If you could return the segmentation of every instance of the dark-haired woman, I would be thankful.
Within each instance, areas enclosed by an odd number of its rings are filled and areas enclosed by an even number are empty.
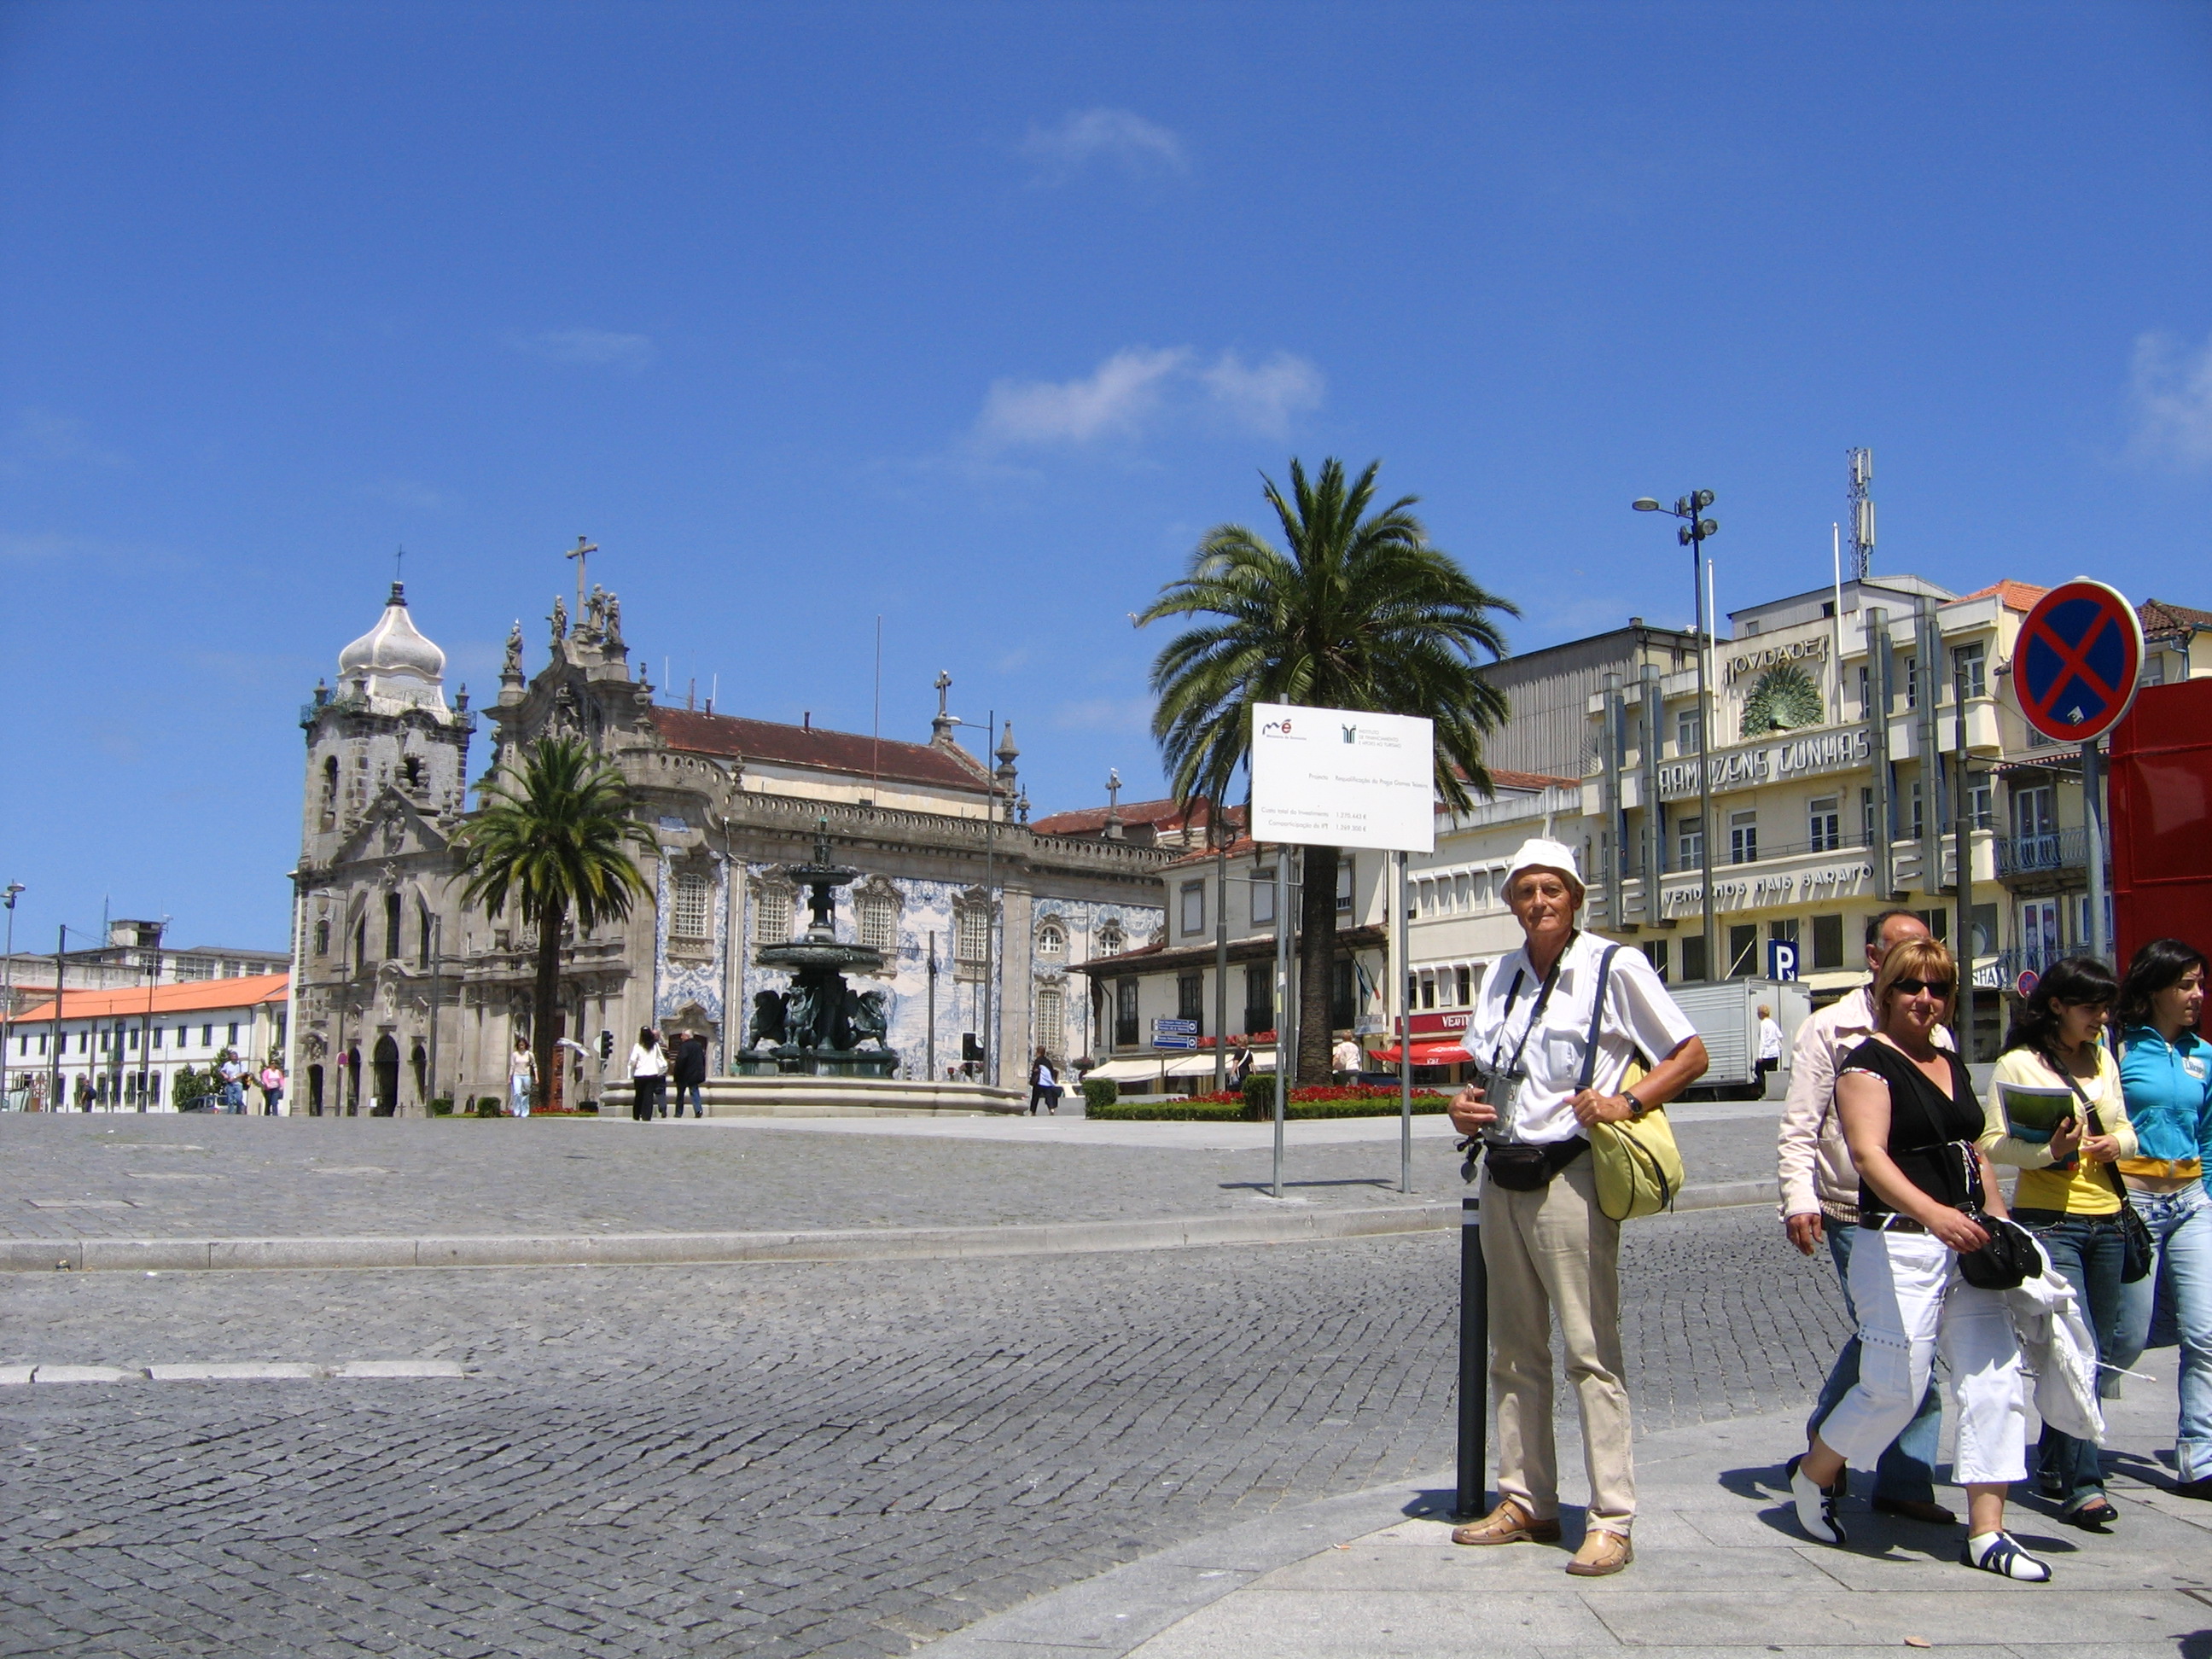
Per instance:
[[[2108,1361],[2120,1346],[2125,1247],[2123,1187],[2113,1164],[2136,1153],[2116,1062],[2100,1038],[2118,988],[2108,967],[2094,958],[2077,956],[2051,964],[2016,1014],[1996,1066],[1980,1147],[1993,1162],[2021,1170],[2012,1201],[2012,1218],[2038,1235],[2056,1268],[2071,1285],[2101,1360]],[[2099,1446],[2045,1425],[2036,1457],[2039,1490],[2061,1505],[2061,1517],[2080,1527],[2102,1528],[2119,1519],[2106,1495]],[[2002,1102],[2008,1086],[2045,1090],[2063,1085],[2075,1096],[2075,1109],[2044,1142],[2010,1134]]]
[[[2124,1288],[2122,1329],[2111,1362],[2131,1369],[2149,1339],[2154,1301],[2162,1304],[2176,1330],[2180,1351],[2179,1417],[2176,1441],[2178,1493],[2212,1501],[2212,1199],[2207,1196],[2205,1173],[2212,1151],[2212,1046],[2197,1034],[2205,992],[2206,957],[2184,941],[2166,938],[2142,945],[2130,963],[2114,1011],[2121,1052],[2120,1075],[2138,1145],[2117,1165],[2154,1243],[2151,1274]]]
[[[670,1066],[667,1054],[654,1029],[644,1027],[628,1057],[628,1072],[634,1088],[633,1116],[637,1121],[650,1121],[656,1115],[665,1117],[665,1091]]]
[[[1954,1474],[1968,1492],[1969,1523],[1961,1563],[2018,1581],[2047,1582],[2051,1571],[2003,1529],[2008,1485],[2025,1477],[2027,1393],[2018,1343],[2002,1293],[1967,1282],[1958,1259],[1990,1242],[1977,1214],[2003,1217],[2007,1206],[1977,1141],[1985,1121],[1963,1061],[1932,1039],[1955,1005],[1956,965],[1945,946],[1925,937],[1900,939],[1885,955],[1871,998],[1876,1032],[1845,1057],[1836,1082],[1836,1105],[1860,1180],[1858,1237],[1850,1258],[1849,1283],[1863,1337],[1857,1382],[1825,1418],[1790,1474],[1791,1495],[1801,1527],[1821,1543],[1847,1541],[1836,1510],[1846,1462],[1869,1468],[1915,1416],[1940,1352],[1958,1425]]]

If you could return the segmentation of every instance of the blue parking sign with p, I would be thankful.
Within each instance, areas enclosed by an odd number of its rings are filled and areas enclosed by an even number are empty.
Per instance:
[[[1775,939],[1767,943],[1767,978],[1779,981],[1794,981],[1799,978],[1799,946],[1793,941]]]

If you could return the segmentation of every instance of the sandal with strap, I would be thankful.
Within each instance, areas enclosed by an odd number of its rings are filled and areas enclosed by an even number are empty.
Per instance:
[[[2071,1524],[2088,1529],[2102,1529],[2110,1527],[2120,1518],[2118,1510],[2101,1494],[2091,1494],[2062,1510],[2060,1518]]]
[[[2022,1550],[2008,1533],[2000,1532],[1993,1535],[1977,1557],[1972,1539],[1961,1546],[1960,1564],[2021,1582],[2048,1582],[2052,1576],[2049,1565]]]

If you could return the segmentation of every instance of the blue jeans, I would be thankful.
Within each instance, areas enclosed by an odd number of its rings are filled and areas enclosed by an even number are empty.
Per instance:
[[[684,1083],[676,1085],[674,1116],[681,1118],[687,1098],[696,1117],[703,1118],[702,1095],[702,1085],[696,1083]]]
[[[2212,1200],[2200,1181],[2169,1195],[2130,1192],[2130,1200],[2148,1225],[2154,1248],[2154,1270],[2145,1279],[2123,1287],[2121,1328],[2109,1361],[2121,1369],[2132,1369],[2151,1338],[2154,1300],[2161,1326],[2170,1327],[2180,1349],[2179,1415],[2176,1441],[2177,1473],[2183,1482],[2212,1477]]]
[[[2079,1310],[2095,1342],[2098,1359],[2109,1363],[2120,1344],[2124,1316],[2122,1273],[2126,1244],[2119,1218],[2025,1208],[2014,1211],[2014,1218],[2038,1236],[2058,1273],[2074,1289]],[[2039,1486],[2044,1493],[2069,1508],[2104,1497],[2104,1477],[2098,1444],[2061,1433],[2046,1425],[2043,1431],[2036,1462]]]
[[[1893,1443],[1882,1452],[1876,1466],[1875,1498],[1905,1502],[1934,1501],[1934,1465],[1937,1455],[1942,1419],[1941,1396],[1932,1377],[1914,1417]],[[1856,1330],[1857,1316],[1849,1287],[1849,1265],[1852,1246],[1861,1229],[1824,1219],[1824,1231],[1855,1330],[1839,1352],[1806,1425],[1809,1437],[1858,1380],[1861,1340]]]

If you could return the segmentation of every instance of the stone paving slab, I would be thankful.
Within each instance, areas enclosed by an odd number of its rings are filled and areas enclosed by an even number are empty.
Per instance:
[[[0,1150],[12,1176],[0,1203],[0,1266],[16,1241],[22,1267],[50,1269],[33,1241],[116,1240],[117,1265],[153,1271],[193,1266],[192,1252],[222,1240],[245,1267],[257,1240],[488,1237],[542,1239],[1003,1226],[1251,1216],[1285,1207],[1350,1212],[1455,1201],[1463,1189],[1450,1135],[1425,1130],[1414,1141],[1414,1193],[1401,1194],[1396,1125],[1373,1120],[1289,1125],[1284,1200],[1271,1198],[1272,1133],[1266,1126],[979,1120],[991,1136],[930,1133],[952,1126],[910,1118],[837,1131],[738,1121],[403,1120],[0,1114]],[[1680,1131],[1693,1183],[1771,1182],[1773,1115],[1711,1107],[1729,1115],[1684,1123]],[[415,1258],[397,1247],[386,1265],[410,1265]],[[358,1265],[355,1253],[325,1265]]]

